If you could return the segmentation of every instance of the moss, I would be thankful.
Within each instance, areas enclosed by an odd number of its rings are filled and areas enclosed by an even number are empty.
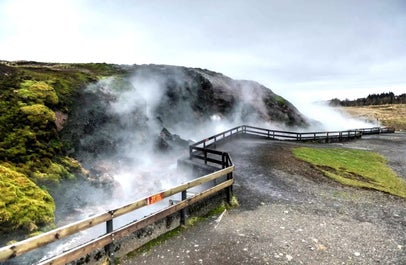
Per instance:
[[[2,164],[0,167],[0,189],[2,193],[0,197],[0,226],[2,230],[26,229],[31,231],[36,229],[38,225],[42,225],[54,222],[54,214],[55,206],[52,197],[45,191],[40,188],[25,175],[14,170],[7,164]]]
[[[33,104],[35,105],[24,106],[19,109],[27,116],[28,120],[32,122],[34,124],[38,124],[45,125],[49,123],[50,122],[55,122],[56,118],[55,113],[47,107],[45,105],[39,104]]]
[[[15,229],[23,227],[29,230],[36,230],[38,225],[48,223],[53,220],[53,201],[46,190],[63,180],[75,178],[75,174],[87,174],[78,161],[66,156],[66,143],[60,140],[59,132],[56,127],[56,117],[55,113],[60,112],[68,115],[76,98],[88,84],[97,80],[104,76],[119,75],[125,74],[126,70],[116,65],[102,64],[54,64],[30,62],[0,62],[0,165],[2,165],[0,191],[5,196],[0,196],[0,227],[10,229]],[[118,79],[117,87],[124,85],[123,80]],[[21,187],[15,184],[15,180],[24,183]],[[132,84],[124,84],[128,86]]]
[[[21,88],[15,91],[19,98],[28,103],[32,103],[47,104],[56,105],[59,101],[57,94],[52,86],[43,81],[26,80],[21,83]]]

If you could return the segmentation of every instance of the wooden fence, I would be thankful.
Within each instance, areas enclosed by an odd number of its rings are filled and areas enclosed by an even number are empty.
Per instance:
[[[185,208],[192,204],[204,199],[222,190],[227,189],[230,193],[234,180],[232,174],[234,170],[234,165],[230,164],[231,160],[226,158],[222,169],[215,172],[178,186],[141,199],[129,204],[65,226],[58,228],[48,232],[8,246],[4,247],[0,249],[0,261],[4,261],[15,257],[48,244],[90,228],[102,223],[106,223],[106,233],[102,236],[47,260],[43,261],[37,264],[65,264],[69,262],[80,258],[91,252],[106,246],[110,249],[109,245],[115,241],[168,216],[177,212],[181,212],[181,223],[185,223],[186,219]],[[179,193],[182,193],[182,200],[159,211],[151,215],[117,229],[113,231],[113,219],[159,201],[163,199]],[[214,180],[219,180],[222,176],[227,176],[226,180],[200,193],[196,194],[192,197],[186,198],[187,190]],[[111,250],[109,254],[110,260],[114,259],[114,252]]]
[[[220,165],[220,169],[215,172],[175,187],[141,199],[123,206],[53,230],[14,244],[0,248],[0,261],[5,261],[64,238],[78,233],[102,223],[106,223],[106,230],[105,234],[86,243],[37,264],[64,264],[80,258],[100,248],[106,247],[110,260],[114,260],[114,253],[113,246],[115,241],[143,228],[176,212],[180,212],[181,218],[181,223],[185,223],[186,218],[185,209],[191,205],[225,189],[227,193],[227,199],[231,201],[234,165],[229,154],[215,149],[217,144],[240,136],[258,137],[275,140],[314,141],[341,141],[355,139],[367,134],[395,132],[391,129],[377,127],[343,131],[319,132],[296,132],[273,130],[250,126],[242,125],[204,139],[190,146],[189,151],[190,159],[200,159],[206,164]],[[182,200],[148,216],[128,224],[113,231],[113,222],[115,218],[152,204],[179,193],[181,194]],[[216,185],[192,197],[186,198],[187,190],[214,180],[218,180]]]

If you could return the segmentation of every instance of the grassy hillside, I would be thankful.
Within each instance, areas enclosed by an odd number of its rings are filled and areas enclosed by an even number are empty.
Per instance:
[[[30,62],[0,62],[0,194],[0,232],[18,229],[24,229],[32,232],[42,225],[53,223],[55,206],[52,198],[46,188],[58,184],[61,180],[74,178],[76,172],[80,172],[81,167],[79,163],[65,154],[64,145],[59,136],[59,131],[63,126],[64,119],[69,116],[74,99],[79,89],[84,87],[90,82],[97,80],[101,76],[121,73],[121,70],[112,65],[102,64],[49,64]]]
[[[406,130],[406,104],[387,104],[385,105],[377,105],[363,106],[341,107],[337,107],[341,110],[348,113],[353,116],[377,123],[379,122],[381,125],[395,128],[397,130]]]

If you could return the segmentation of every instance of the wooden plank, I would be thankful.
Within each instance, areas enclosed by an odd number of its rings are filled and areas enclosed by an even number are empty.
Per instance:
[[[193,204],[209,196],[214,194],[223,189],[230,186],[234,184],[234,179],[230,179],[219,184],[192,197],[173,205],[166,208],[151,215],[137,221],[133,223],[122,227],[115,231],[114,232],[115,239],[119,239],[129,235],[140,229],[141,229],[179,211],[184,208]]]
[[[226,152],[215,150],[216,149],[211,149],[199,147],[193,147],[192,149],[193,151],[204,152],[217,155],[222,155]]]
[[[163,194],[163,198],[165,198],[173,195],[196,186],[200,185],[215,179],[225,175],[230,172],[234,171],[234,166],[230,166],[230,167],[223,169],[196,179],[178,186],[156,194]],[[125,206],[119,208],[113,211],[113,217],[117,217],[147,205],[147,199],[149,196],[129,204]],[[155,195],[150,195],[153,196]]]
[[[192,158],[196,158],[201,160],[210,162],[221,165],[222,163],[222,161],[220,160],[214,159],[212,158],[199,155],[192,154],[191,156]]]
[[[48,232],[8,246],[4,247],[0,249],[0,261],[4,261],[17,256],[50,243],[66,237],[104,222],[111,219],[112,217],[110,213],[102,213],[102,214],[82,220],[76,222],[53,230]]]
[[[75,260],[77,260],[85,256],[93,251],[100,249],[113,242],[114,233],[109,233],[98,238],[76,247],[63,253],[59,255],[43,261],[36,265],[63,265]]]

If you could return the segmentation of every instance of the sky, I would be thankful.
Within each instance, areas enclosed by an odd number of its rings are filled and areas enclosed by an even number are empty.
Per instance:
[[[46,62],[101,62],[123,64],[165,64],[204,68],[219,72],[236,79],[245,79],[258,81],[292,102],[323,100],[334,98],[349,99],[366,96],[372,93],[393,92],[397,94],[406,93],[406,0],[239,0],[96,0],[0,0],[0,60],[30,60]]]

